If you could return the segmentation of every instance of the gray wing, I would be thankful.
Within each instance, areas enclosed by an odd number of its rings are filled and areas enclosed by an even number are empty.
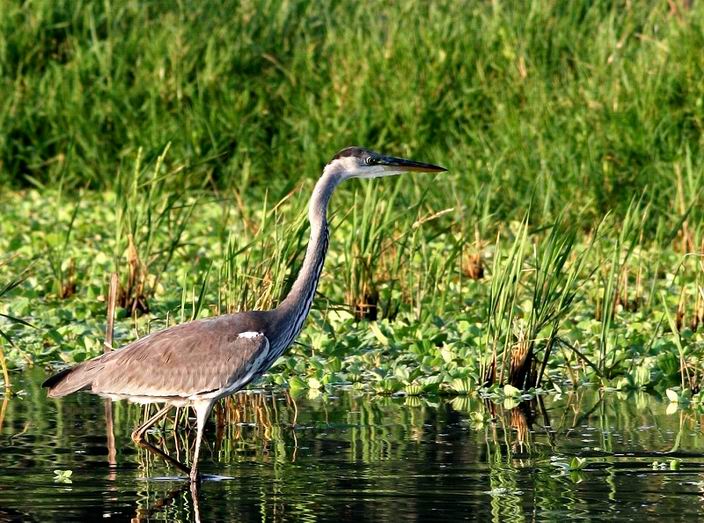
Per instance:
[[[49,393],[53,396],[59,396],[81,388],[89,388],[96,393],[131,396],[186,397],[227,390],[231,393],[245,385],[254,377],[269,351],[269,341],[262,332],[254,331],[237,332],[232,323],[220,318],[183,324],[149,335],[123,348],[85,363],[71,370]]]

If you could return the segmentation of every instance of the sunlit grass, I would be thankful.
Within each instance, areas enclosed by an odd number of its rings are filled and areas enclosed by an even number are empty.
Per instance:
[[[466,220],[479,219],[474,201],[483,187],[496,219],[520,219],[530,197],[534,202],[534,219],[550,221],[563,214],[589,225],[611,210],[622,216],[633,194],[649,188],[655,206],[673,224],[689,210],[689,226],[702,222],[700,137],[704,118],[704,67],[699,52],[704,45],[704,8],[698,4],[675,15],[660,1],[621,5],[603,1],[505,3],[424,2],[378,3],[261,0],[254,2],[143,3],[5,2],[0,10],[0,101],[0,181],[18,185],[114,187],[119,166],[143,149],[143,159],[150,164],[171,143],[166,165],[171,189],[196,186],[256,190],[268,185],[276,202],[302,178],[310,179],[336,150],[353,142],[446,164],[453,171],[449,181],[433,185],[427,203],[437,209],[461,203]],[[398,201],[411,205],[426,188],[422,177],[407,182]]]

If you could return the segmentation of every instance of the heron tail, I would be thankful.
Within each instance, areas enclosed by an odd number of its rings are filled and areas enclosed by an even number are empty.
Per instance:
[[[53,375],[43,382],[42,387],[48,388],[48,397],[61,397],[83,389],[89,388],[92,384],[95,372],[95,365],[89,365],[94,362],[87,362],[70,368],[65,369]]]

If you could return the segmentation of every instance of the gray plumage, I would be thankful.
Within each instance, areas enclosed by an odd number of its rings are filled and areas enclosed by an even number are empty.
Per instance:
[[[371,178],[394,175],[409,171],[439,172],[446,170],[438,166],[382,155],[360,147],[349,147],[338,152],[326,167],[315,187],[309,203],[310,239],[302,267],[286,298],[273,311],[252,311],[189,322],[153,333],[126,346],[60,372],[45,381],[49,397],[58,397],[82,390],[117,399],[123,398],[142,403],[166,403],[165,407],[133,433],[133,441],[155,452],[189,474],[194,483],[198,477],[198,457],[204,425],[213,405],[219,398],[232,394],[265,373],[292,343],[301,331],[312,304],[328,247],[329,236],[326,213],[330,197],[339,183],[350,178]],[[198,427],[192,469],[188,468],[149,444],[145,438],[147,430],[167,413],[170,406],[190,406],[196,411]]]
[[[249,312],[189,322],[150,334],[118,350],[107,353],[75,367],[53,385],[48,379],[44,386],[49,387],[49,397],[58,397],[81,390],[87,390],[100,395],[134,397],[144,401],[151,396],[173,402],[186,401],[207,395],[219,390],[225,390],[243,377],[263,345],[268,344],[265,327],[264,312],[254,313]],[[256,338],[239,336],[244,332],[256,332],[264,334]]]

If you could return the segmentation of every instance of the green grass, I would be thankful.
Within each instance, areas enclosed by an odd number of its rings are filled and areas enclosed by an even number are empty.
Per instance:
[[[704,321],[704,159],[701,152],[704,121],[704,8],[698,4],[672,14],[667,2],[424,2],[253,0],[249,2],[0,2],[0,191],[0,282],[24,281],[0,297],[0,313],[33,323],[0,323],[8,367],[80,361],[100,352],[109,273],[118,272],[122,289],[116,338],[121,344],[158,327],[197,317],[275,305],[285,294],[301,261],[307,237],[306,200],[319,171],[337,149],[354,143],[445,165],[449,174],[347,183],[334,195],[330,254],[310,323],[298,344],[269,376],[270,381],[311,389],[346,382],[386,393],[466,392],[484,384],[488,393],[501,395],[506,384],[528,389],[569,380],[622,388],[687,387],[696,392],[704,375],[702,325]]]
[[[531,196],[536,219],[550,221],[565,211],[589,225],[608,211],[624,213],[633,194],[649,188],[657,211],[671,211],[668,222],[677,221],[678,177],[682,178],[685,208],[691,208],[690,222],[702,221],[701,190],[701,134],[704,117],[704,65],[699,52],[704,45],[704,8],[698,6],[674,16],[663,1],[634,4],[600,1],[507,3],[427,2],[322,2],[263,0],[249,2],[115,3],[69,1],[20,3],[4,0],[0,6],[0,178],[5,184],[110,188],[141,147],[146,161],[153,161],[171,143],[167,164],[171,187],[256,188],[269,183],[277,200],[304,177],[308,183],[334,151],[353,142],[445,163],[454,172],[448,188],[431,190],[428,205],[446,206],[448,191],[458,205],[472,212],[478,191],[489,185],[496,218],[520,219]],[[411,204],[424,189],[420,179],[402,192]]]

